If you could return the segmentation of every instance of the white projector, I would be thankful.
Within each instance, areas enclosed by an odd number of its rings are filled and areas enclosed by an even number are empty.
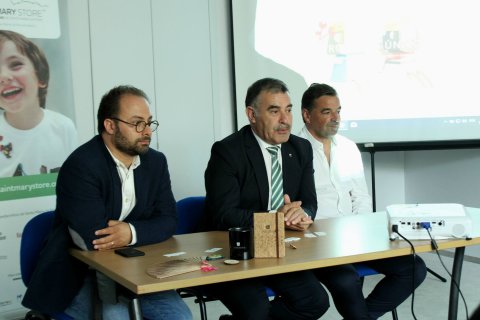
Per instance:
[[[389,223],[389,230],[391,235],[391,239],[395,239],[399,237],[395,232],[392,232],[392,227],[396,225],[399,233],[409,240],[430,239],[427,229],[430,231],[431,236],[435,239],[458,238],[469,237],[472,231],[472,220],[468,215],[463,205],[451,203],[445,204],[398,204],[387,206],[387,211]]]

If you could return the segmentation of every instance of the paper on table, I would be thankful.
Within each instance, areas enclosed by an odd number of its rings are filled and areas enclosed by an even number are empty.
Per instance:
[[[173,259],[175,260],[170,260],[159,263],[147,268],[146,272],[151,276],[159,279],[177,275],[195,271],[201,270],[201,261],[194,259]]]
[[[297,241],[301,239],[297,237],[288,237],[290,238],[285,238],[284,241],[286,243],[294,241]]]
[[[174,253],[164,254],[164,256],[169,257],[177,256],[182,255],[187,253],[185,252],[176,252]]]

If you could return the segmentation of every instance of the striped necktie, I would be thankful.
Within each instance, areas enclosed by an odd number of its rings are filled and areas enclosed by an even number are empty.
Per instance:
[[[271,200],[271,210],[276,210],[283,206],[283,183],[282,170],[278,158],[278,154],[280,147],[277,146],[273,147],[266,147],[271,156],[271,193],[272,191]]]

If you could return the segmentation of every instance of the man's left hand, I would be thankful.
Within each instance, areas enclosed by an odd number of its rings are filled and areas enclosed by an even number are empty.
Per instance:
[[[95,233],[96,236],[104,236],[93,241],[94,249],[100,250],[104,250],[127,246],[127,245],[131,243],[132,238],[130,226],[129,224],[121,221],[115,220],[110,220],[108,223],[108,227],[103,229],[97,230]]]

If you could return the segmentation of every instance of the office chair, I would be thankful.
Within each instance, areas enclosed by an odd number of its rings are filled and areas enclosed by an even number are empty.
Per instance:
[[[201,196],[197,196],[195,197],[188,197],[180,200],[176,203],[178,219],[178,225],[175,234],[178,235],[197,232],[202,218],[205,211],[205,197]],[[195,303],[199,304],[201,320],[207,320],[206,302],[216,300],[206,294],[202,288],[183,288],[176,290],[182,298],[195,297]]]
[[[358,275],[359,275],[362,286],[364,282],[364,278],[367,276],[379,274],[377,271],[361,263],[355,263],[354,266],[356,270]],[[393,320],[398,320],[398,316],[396,308],[392,310],[392,316]]]
[[[22,280],[27,288],[29,283],[37,262],[40,252],[53,225],[54,215],[54,211],[49,211],[39,214],[30,220],[25,226],[22,233],[20,248],[20,264]],[[73,318],[63,313],[51,315],[47,315],[34,311],[30,311],[25,315],[25,320],[44,320],[52,318],[60,320],[73,320]]]
[[[204,214],[205,210],[205,196],[197,196],[195,197],[188,197],[180,200],[176,203],[178,219],[178,223],[177,228],[175,234],[179,235],[182,234],[198,232],[200,223]]]
[[[177,206],[178,224],[176,232],[177,235],[182,234],[198,232],[200,223],[205,212],[205,196],[196,196],[194,197],[189,197],[182,199],[177,202]],[[196,287],[194,288],[186,288],[178,289],[177,291],[182,298],[195,297],[194,302],[199,304],[201,320],[207,320],[206,302],[218,300],[218,297],[208,293],[208,289],[201,287]],[[267,296],[270,297],[276,296],[270,288],[266,288]]]

